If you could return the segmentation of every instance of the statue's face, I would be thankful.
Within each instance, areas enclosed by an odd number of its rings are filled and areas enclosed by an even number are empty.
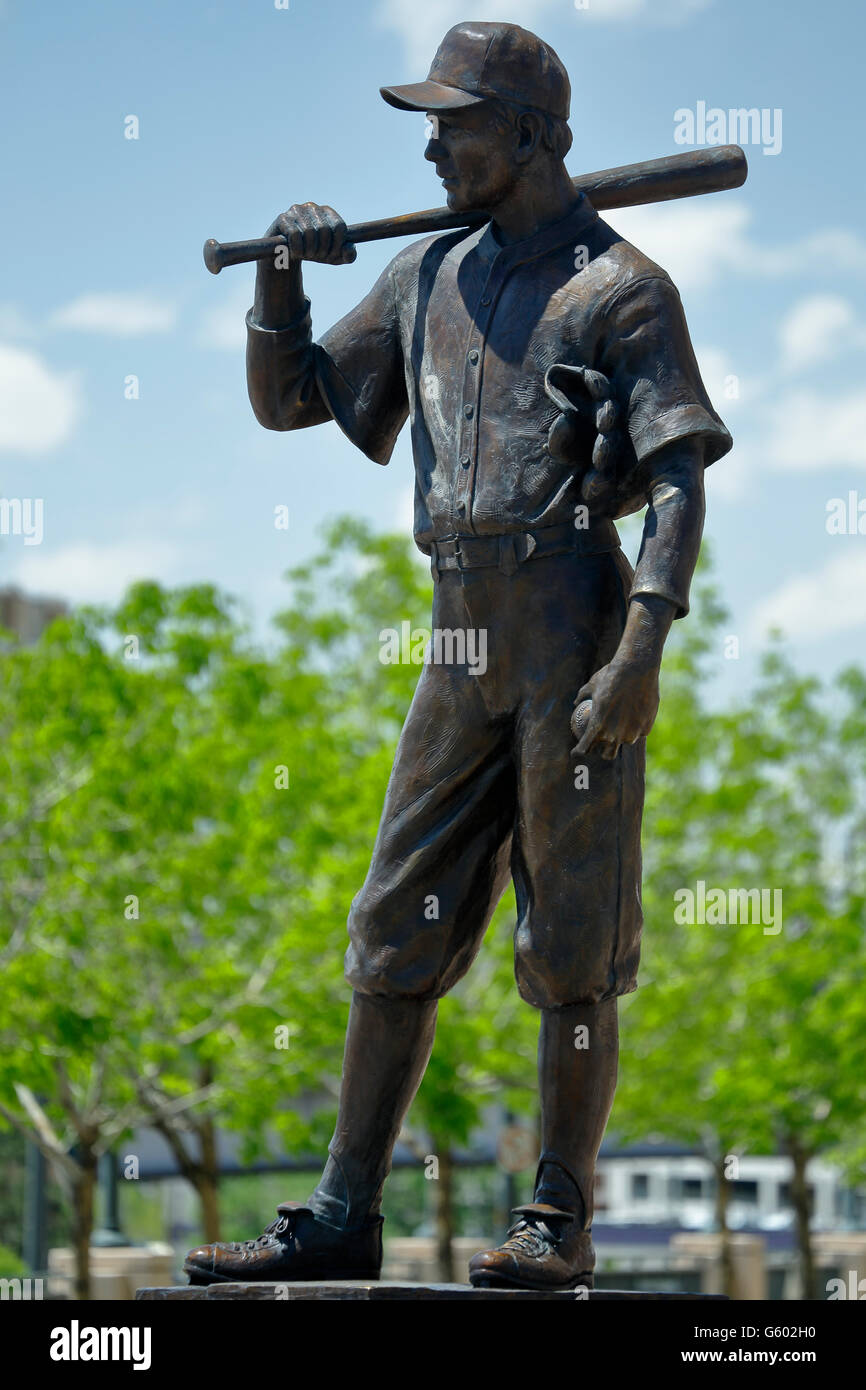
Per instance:
[[[498,130],[490,121],[486,105],[481,103],[452,112],[440,113],[427,112],[432,129],[424,157],[433,163],[446,191],[448,207],[454,211],[492,210],[513,190],[521,165],[514,159],[519,137],[514,130]]]

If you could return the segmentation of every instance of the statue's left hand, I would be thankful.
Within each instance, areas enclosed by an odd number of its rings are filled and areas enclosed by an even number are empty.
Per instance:
[[[575,705],[589,698],[592,703],[590,716],[576,749],[578,755],[586,754],[596,748],[606,760],[613,759],[622,744],[630,744],[649,733],[657,715],[659,704],[659,665],[653,661],[626,660],[615,657],[610,663],[599,669],[579,691]]]

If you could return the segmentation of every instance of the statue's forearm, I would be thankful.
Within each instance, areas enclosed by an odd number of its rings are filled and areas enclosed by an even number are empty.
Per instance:
[[[257,274],[255,302],[247,317],[248,334],[246,362],[248,394],[256,417],[264,427],[275,430],[292,430],[315,425],[331,418],[327,405],[321,397],[316,384],[314,347],[309,302],[304,296],[300,262],[294,261],[284,270],[277,271],[269,264],[261,263]]]
[[[683,616],[688,612],[690,586],[699,555],[705,514],[703,444],[686,439],[670,446],[658,456],[654,478],[649,494],[642,542],[636,566],[630,597],[653,595],[666,599],[675,607],[675,616]]]
[[[672,445],[662,460],[663,468],[657,473],[651,490],[642,543],[631,590],[628,616],[617,657],[644,665],[659,665],[664,644],[674,619],[688,612],[690,585],[699,554],[705,511],[702,444],[685,440]]]
[[[255,296],[251,318],[254,325],[271,330],[281,330],[291,326],[304,315],[306,302],[304,294],[301,264],[300,260],[290,260],[286,268],[277,270],[271,262],[260,262],[257,270]]]

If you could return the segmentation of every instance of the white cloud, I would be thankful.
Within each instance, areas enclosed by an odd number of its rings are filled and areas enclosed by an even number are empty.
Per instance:
[[[726,350],[718,347],[703,346],[695,349],[702,379],[713,404],[720,414],[736,409],[746,400],[753,399],[759,388],[752,378],[745,384],[737,372],[735,363]]]
[[[146,578],[158,579],[162,582],[173,582],[179,571],[181,556],[177,547],[161,539],[124,540],[103,544],[84,542],[45,552],[34,548],[22,553],[18,566],[12,570],[11,581],[30,591],[54,594],[71,602],[116,602],[130,582]]]
[[[859,628],[866,623],[866,553],[859,549],[842,551],[817,572],[797,576],[789,580],[759,605],[754,614],[751,625],[753,639],[760,642],[770,628],[779,627],[789,638],[812,641],[837,633]]]
[[[755,476],[760,461],[756,459],[753,449],[740,443],[738,433],[734,431],[734,445],[732,451],[707,469],[705,483],[710,507],[714,499],[718,498],[728,503],[739,502],[748,497],[751,483]]]
[[[248,288],[239,292],[235,291],[231,296],[207,311],[202,318],[199,333],[199,342],[203,347],[235,352],[242,351],[246,343],[246,335],[245,316],[250,306],[250,296]]]
[[[617,209],[602,215],[625,237],[664,268],[682,290],[702,289],[732,275],[780,277],[806,271],[866,271],[866,241],[842,229],[826,229],[783,246],[772,246],[753,238],[749,233],[753,213],[743,201],[728,194],[651,206]]]
[[[731,423],[731,414],[737,412],[745,401],[752,399],[759,391],[758,385],[751,379],[747,386],[736,371],[733,361],[724,349],[712,346],[695,348],[702,379],[713,405],[731,429],[735,440],[734,449],[709,470],[707,485],[715,496],[729,502],[740,500],[745,495],[754,462],[740,445],[737,426]]]
[[[420,77],[425,75],[436,49],[447,31],[466,17],[466,0],[428,0],[423,4],[411,4],[404,0],[381,0],[374,15],[378,25],[396,32],[404,42],[407,65]],[[571,4],[574,24],[641,22],[659,25],[675,25],[686,21],[712,4],[714,0],[589,0],[586,9]],[[536,29],[549,15],[561,20],[565,0],[475,0],[471,17],[477,21],[499,20],[518,24],[525,28]],[[415,80],[411,70],[405,78],[398,75],[388,81],[397,82]]]
[[[602,214],[619,232],[669,273],[680,288],[686,290],[702,288],[730,274],[748,269],[749,253],[746,230],[752,216],[745,203],[726,200],[709,202],[686,201],[682,203],[619,209]]]
[[[838,466],[866,467],[866,390],[855,389],[845,393],[833,395],[812,390],[788,392],[772,405],[767,415],[768,431],[764,452],[768,461],[776,468],[789,471],[802,471]]]
[[[172,305],[145,294],[101,292],[80,296],[56,312],[51,319],[51,327],[123,337],[130,337],[170,331],[175,324],[176,312]]]
[[[859,322],[850,303],[837,295],[813,295],[796,302],[782,320],[778,328],[779,360],[765,375],[738,378],[739,398],[728,398],[724,387],[734,373],[734,364],[724,351],[716,347],[699,348],[697,355],[705,385],[715,406],[732,427],[736,448],[710,475],[709,487],[726,500],[733,501],[744,496],[750,479],[765,472],[768,466],[779,471],[803,472],[835,467],[866,467],[866,391],[854,388],[845,391],[792,388],[792,379],[849,349],[866,347],[866,327]],[[731,422],[730,417],[743,402],[749,407],[759,404]],[[748,425],[747,443],[740,442],[740,425]]]
[[[57,373],[33,352],[5,344],[0,344],[0,451],[36,454],[56,448],[70,436],[79,416],[82,404],[79,378],[76,373]]]
[[[763,253],[763,266],[778,274],[785,274],[802,269],[819,270],[826,266],[834,270],[853,270],[862,273],[866,268],[866,242],[854,233],[842,228],[826,228],[784,248],[771,249]]]
[[[833,392],[790,387],[791,372],[784,369],[762,380],[750,381],[745,404],[760,396],[759,409],[748,411],[731,425],[735,443],[733,452],[710,470],[708,487],[726,500],[736,500],[745,495],[750,479],[766,474],[768,468],[781,472],[803,473],[833,468],[866,468],[866,390],[859,388]],[[731,408],[738,402],[726,400],[712,389],[719,369],[728,365],[723,353],[704,349],[699,355],[704,379],[714,404],[730,425]],[[741,442],[741,426],[748,425],[746,441]]]
[[[782,368],[786,371],[795,372],[832,359],[850,348],[861,347],[866,343],[866,331],[857,324],[855,313],[851,303],[838,295],[814,295],[803,299],[793,306],[780,324],[779,335]]]

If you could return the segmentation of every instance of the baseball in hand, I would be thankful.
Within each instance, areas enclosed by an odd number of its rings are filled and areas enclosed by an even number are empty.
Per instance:
[[[578,744],[586,731],[592,709],[592,702],[589,698],[578,703],[571,716],[571,730]]]

